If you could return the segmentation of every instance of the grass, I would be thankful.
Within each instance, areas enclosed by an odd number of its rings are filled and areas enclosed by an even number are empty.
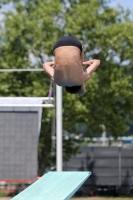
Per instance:
[[[0,197],[7,197],[8,196],[8,192],[0,192]]]

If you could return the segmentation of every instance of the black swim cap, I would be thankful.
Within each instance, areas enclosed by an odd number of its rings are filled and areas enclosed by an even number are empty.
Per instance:
[[[66,91],[72,94],[74,94],[78,93],[81,88],[81,85],[77,86],[73,86],[71,87],[65,86]]]

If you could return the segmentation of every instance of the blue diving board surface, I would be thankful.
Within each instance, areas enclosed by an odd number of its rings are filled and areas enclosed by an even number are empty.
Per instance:
[[[87,179],[91,174],[91,172],[71,172],[66,171],[64,172],[49,172],[44,175],[38,180],[32,184],[27,188],[16,196],[11,199],[12,200],[67,200],[71,198],[74,194],[81,186]]]

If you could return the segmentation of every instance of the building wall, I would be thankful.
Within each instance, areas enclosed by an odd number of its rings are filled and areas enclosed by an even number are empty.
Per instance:
[[[37,170],[38,164],[37,160],[38,144],[38,112],[22,112],[18,111],[18,112],[1,111],[0,114],[0,180],[36,180],[37,174]]]
[[[133,175],[133,149],[131,148],[115,147],[83,147],[80,149],[80,153],[70,159],[69,162],[64,163],[64,170],[69,171],[91,171],[92,173],[91,177],[86,181],[82,188],[81,188],[84,192],[89,194],[91,190],[95,188],[97,190],[104,190],[107,192],[108,188],[115,188],[116,191],[120,194],[126,194],[128,189],[130,180]]]

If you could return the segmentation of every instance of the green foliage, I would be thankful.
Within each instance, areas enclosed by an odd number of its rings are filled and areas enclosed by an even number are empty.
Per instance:
[[[56,3],[52,0],[50,1],[31,1],[14,1],[14,5],[13,10],[5,13],[5,18],[4,25],[2,33],[0,37],[0,42],[1,46],[0,51],[0,68],[38,68],[42,67],[43,62],[46,61],[47,55],[52,55],[52,48],[53,44],[57,37],[57,29],[54,25],[53,19],[57,16],[60,9],[60,4]],[[46,96],[48,92],[49,79],[45,73],[13,73],[11,74],[0,74],[0,78],[2,79],[2,87],[0,91],[1,96]]]
[[[68,102],[71,98],[71,102],[63,111],[68,110],[68,107],[74,108],[73,117],[71,123],[83,122],[87,124],[89,128],[88,136],[93,136],[98,133],[102,132],[100,124],[104,124],[108,132],[115,137],[124,133],[128,129],[129,123],[133,118],[132,108],[133,104],[133,100],[132,73],[132,65],[133,61],[132,57],[133,37],[132,32],[133,26],[132,22],[129,17],[130,11],[124,11],[122,7],[120,7],[117,9],[110,8],[107,4],[101,6],[97,0],[93,0],[88,3],[87,1],[80,1],[67,10],[65,17],[65,19],[67,22],[64,28],[65,33],[74,35],[78,37],[83,43],[84,48],[85,52],[85,58],[90,59],[92,58],[101,60],[101,64],[93,76],[86,84],[87,91],[86,95],[82,97],[77,101],[76,98],[72,98],[68,94]],[[66,98],[64,95],[64,102]]]
[[[64,159],[68,160],[71,156],[77,152],[79,144],[82,138],[77,141],[72,135],[81,133],[77,124],[87,127],[83,136],[92,137],[102,132],[101,124],[104,124],[108,132],[115,137],[124,133],[128,128],[130,121],[133,120],[133,114],[132,110],[133,104],[133,80],[132,76],[133,70],[133,36],[132,32],[133,28],[133,23],[130,17],[130,11],[126,11],[120,6],[116,9],[108,7],[108,1],[104,0],[77,0],[62,0],[58,1],[52,0],[34,0],[30,1],[26,0],[3,0],[1,5],[10,3],[12,10],[5,12],[5,16],[0,33],[0,68],[42,68],[42,62],[53,59],[52,54],[53,43],[61,36],[65,34],[69,34],[74,35],[82,41],[84,48],[85,56],[85,60],[92,59],[101,59],[101,64],[90,80],[86,84],[87,93],[80,98],[75,95],[68,94],[63,89],[63,118],[64,138],[66,134],[71,137],[67,140],[64,139],[64,143],[63,149],[64,153]],[[0,96],[47,96],[49,87],[49,78],[46,73],[40,72],[33,73],[29,72],[0,73],[0,78],[1,82],[0,91]],[[51,127],[52,115],[49,110],[45,110],[42,121],[42,128],[39,146],[39,174],[42,174],[47,165],[51,165],[55,161],[55,157],[49,154],[51,147]]]

